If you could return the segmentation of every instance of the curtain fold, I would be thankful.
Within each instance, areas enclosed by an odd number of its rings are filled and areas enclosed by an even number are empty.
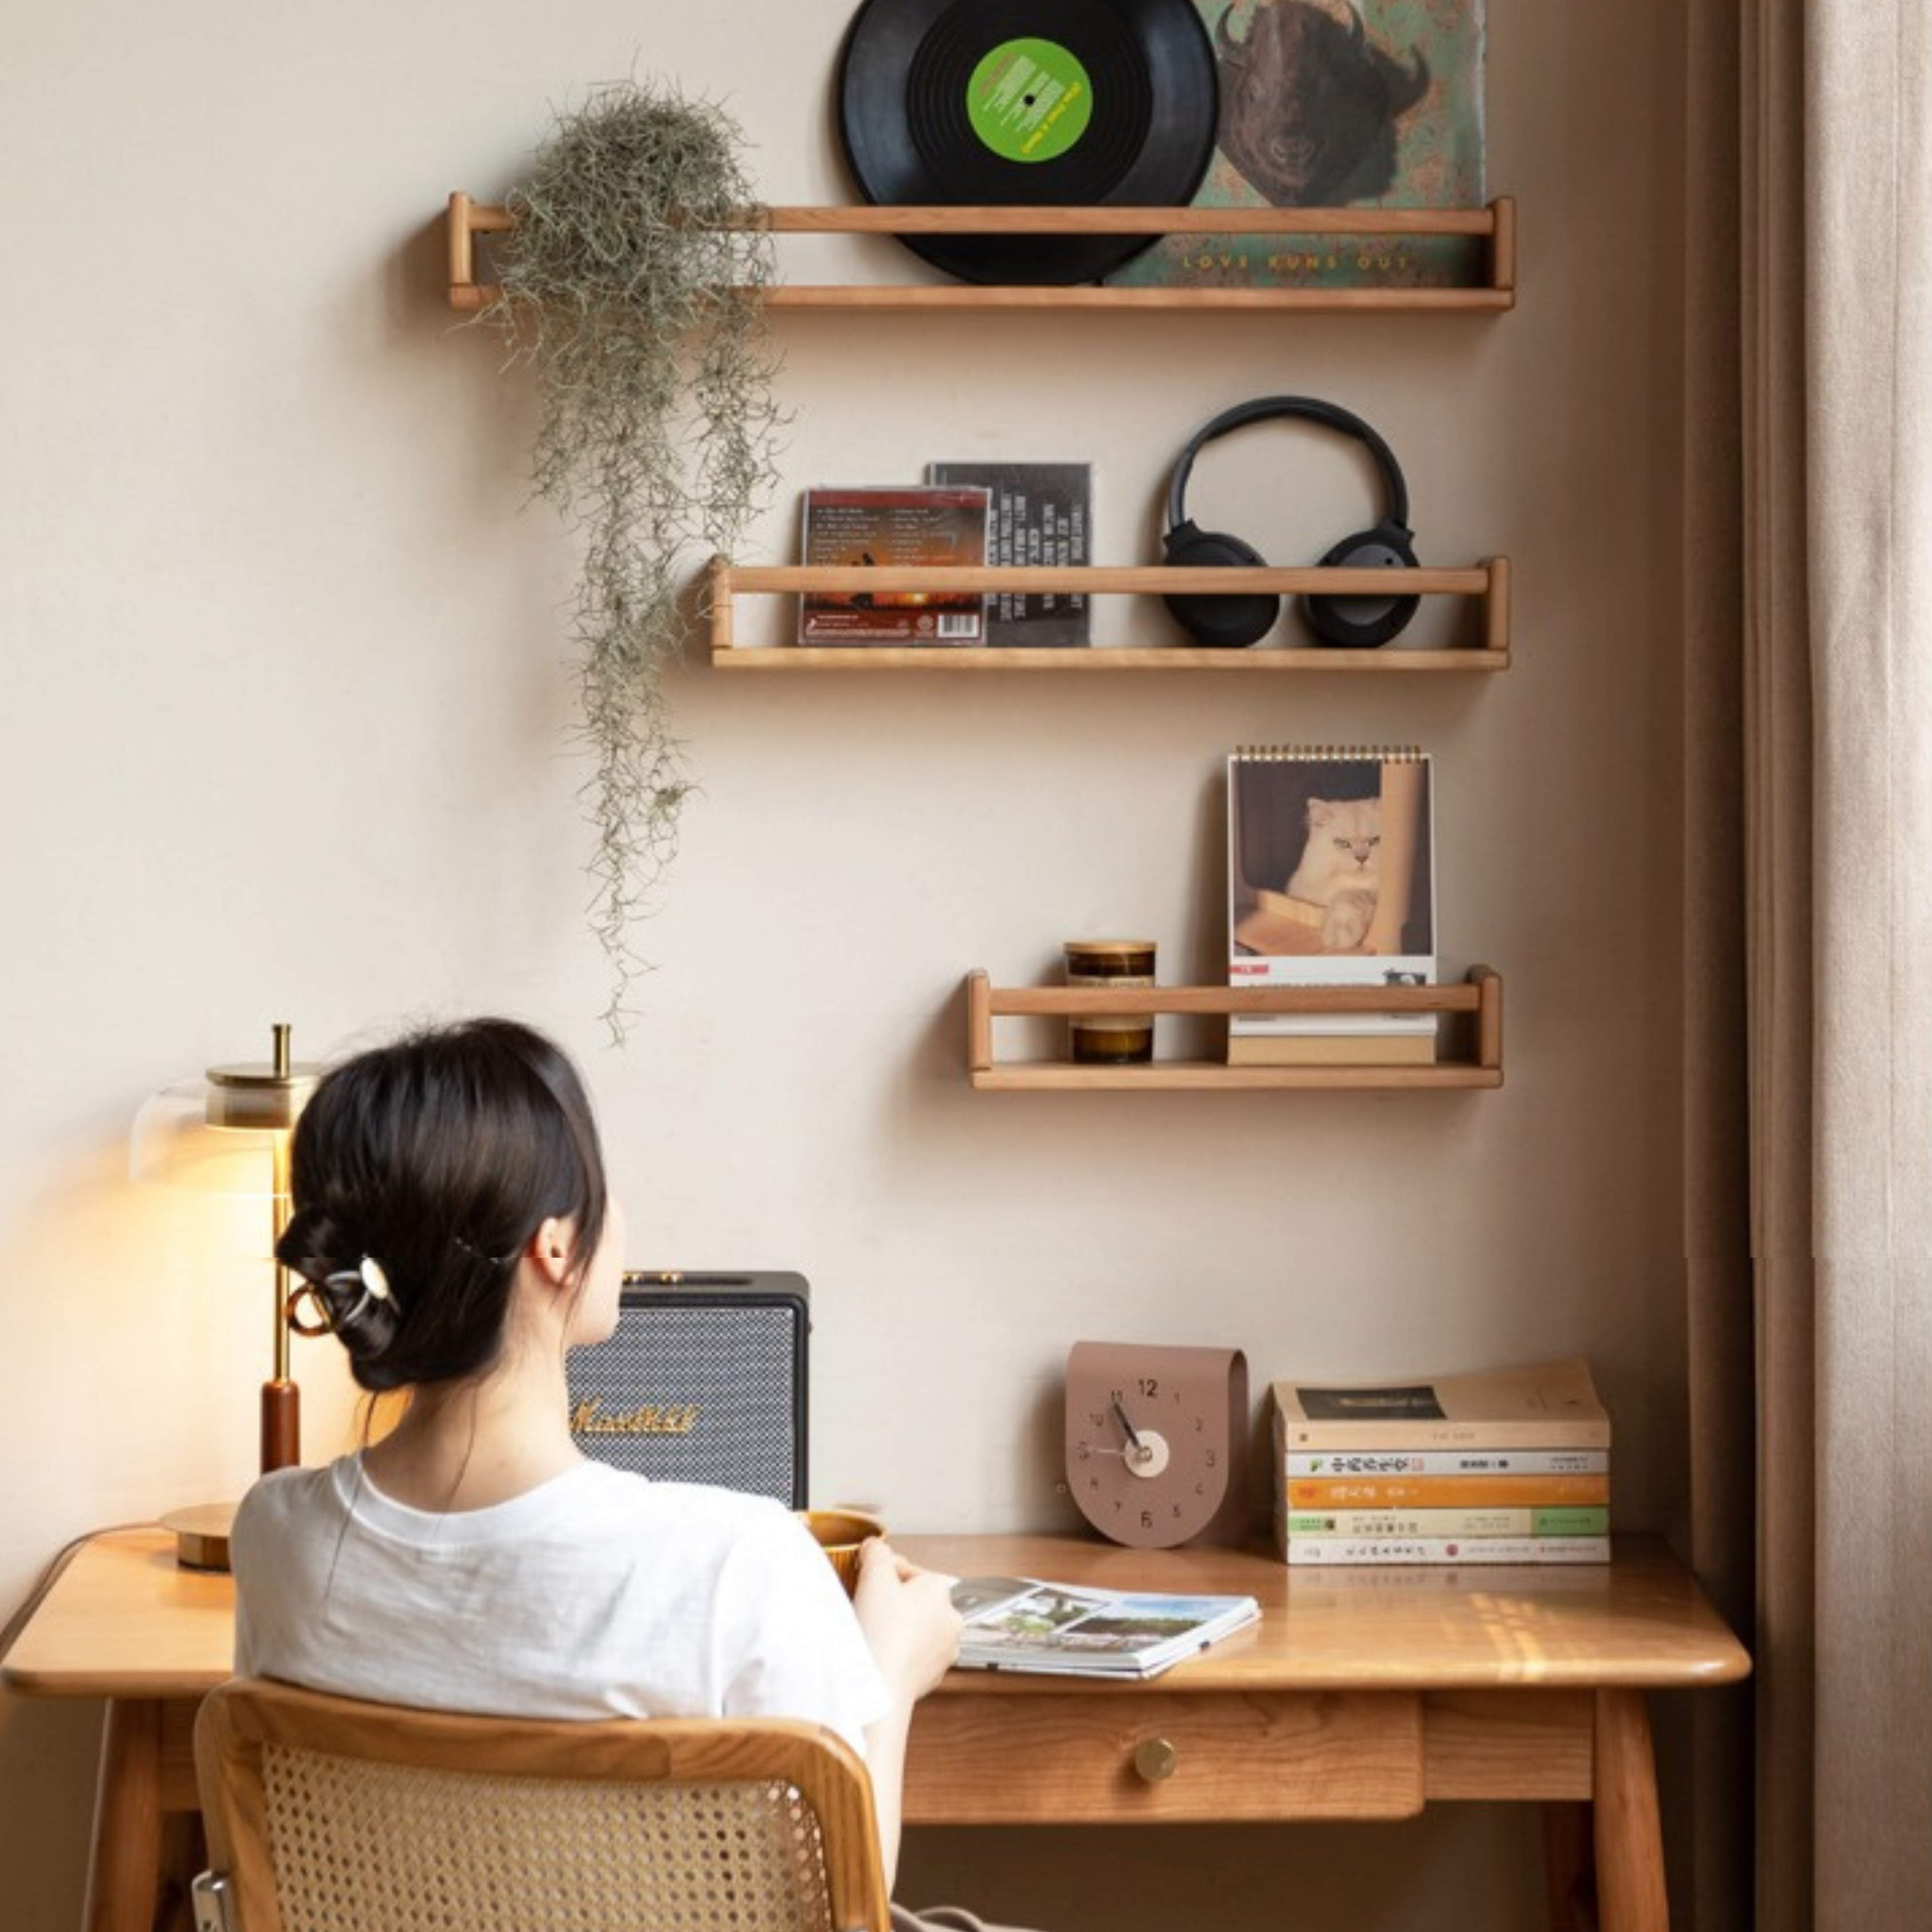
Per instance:
[[[1816,243],[1807,330],[1811,652],[1820,863],[1815,866],[1816,1361],[1816,1879],[1821,1925],[1932,1925],[1932,710],[1924,653],[1932,648],[1932,360],[1925,303],[1932,290],[1932,80],[1924,0],[1814,0],[1807,40],[1808,218]]]
[[[1711,0],[1691,10],[1686,481],[1686,1234],[1692,1404],[1694,1562],[1756,1658],[1750,1694],[1698,1713],[1696,1925],[1780,1932],[1932,1924],[1932,64],[1924,0]]]
[[[1742,105],[1738,17],[1727,5],[1694,7],[1687,14],[1687,97],[1692,106],[1686,172],[1685,534],[1684,764],[1684,1201],[1693,1566],[1728,1620],[1755,1652],[1755,1332],[1746,1100],[1744,665]],[[1752,1885],[1754,1686],[1701,1694],[1692,1705],[1692,1772],[1696,1807],[1692,1870],[1678,1890],[1700,1932],[1748,1932]]]

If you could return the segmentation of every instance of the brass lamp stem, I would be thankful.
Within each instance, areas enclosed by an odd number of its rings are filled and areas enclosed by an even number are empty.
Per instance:
[[[271,1250],[274,1274],[274,1376],[279,1379],[287,1379],[290,1373],[290,1325],[286,1314],[289,1297],[292,1288],[292,1273],[280,1259],[278,1250],[291,1216],[290,1178],[290,1136],[285,1132],[275,1135],[273,1148]]]
[[[265,1473],[300,1461],[300,1391],[292,1376],[290,1329],[287,1312],[293,1276],[276,1252],[291,1217],[292,1108],[272,1137],[272,1249],[274,1292],[273,1324],[273,1377],[261,1389],[260,1467]],[[286,1023],[274,1024],[271,1078],[280,1090],[292,1091],[296,1083],[291,1056],[291,1027]]]

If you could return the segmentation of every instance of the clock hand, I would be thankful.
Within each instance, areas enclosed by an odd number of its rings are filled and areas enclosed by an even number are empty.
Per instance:
[[[1122,1452],[1129,1468],[1138,1474],[1154,1474],[1166,1466],[1167,1447],[1164,1438],[1150,1430],[1144,1437],[1136,1429],[1118,1396],[1112,1402],[1112,1412],[1126,1437],[1129,1446]]]

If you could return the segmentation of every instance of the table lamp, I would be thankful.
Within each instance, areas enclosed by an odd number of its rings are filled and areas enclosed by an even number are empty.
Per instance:
[[[291,1060],[290,1025],[276,1024],[270,1061],[212,1066],[202,1079],[180,1083],[150,1096],[140,1110],[130,1133],[130,1172],[134,1178],[264,1202],[269,1212],[272,1284],[272,1373],[260,1390],[260,1468],[263,1473],[297,1462],[300,1456],[300,1392],[290,1372],[290,1272],[273,1256],[290,1214],[290,1150],[292,1127],[319,1076],[319,1068]],[[230,1505],[216,1504],[176,1512],[162,1520],[176,1534],[178,1558],[190,1567],[225,1570]]]

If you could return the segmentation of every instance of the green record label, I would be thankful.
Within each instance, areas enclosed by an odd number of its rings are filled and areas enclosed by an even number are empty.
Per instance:
[[[968,85],[968,113],[973,130],[988,148],[1004,159],[1023,163],[1044,162],[1065,153],[1079,140],[1089,123],[1094,104],[1091,86],[1083,64],[1068,49],[1056,42],[1032,37],[1006,40],[988,52],[975,67]]]

